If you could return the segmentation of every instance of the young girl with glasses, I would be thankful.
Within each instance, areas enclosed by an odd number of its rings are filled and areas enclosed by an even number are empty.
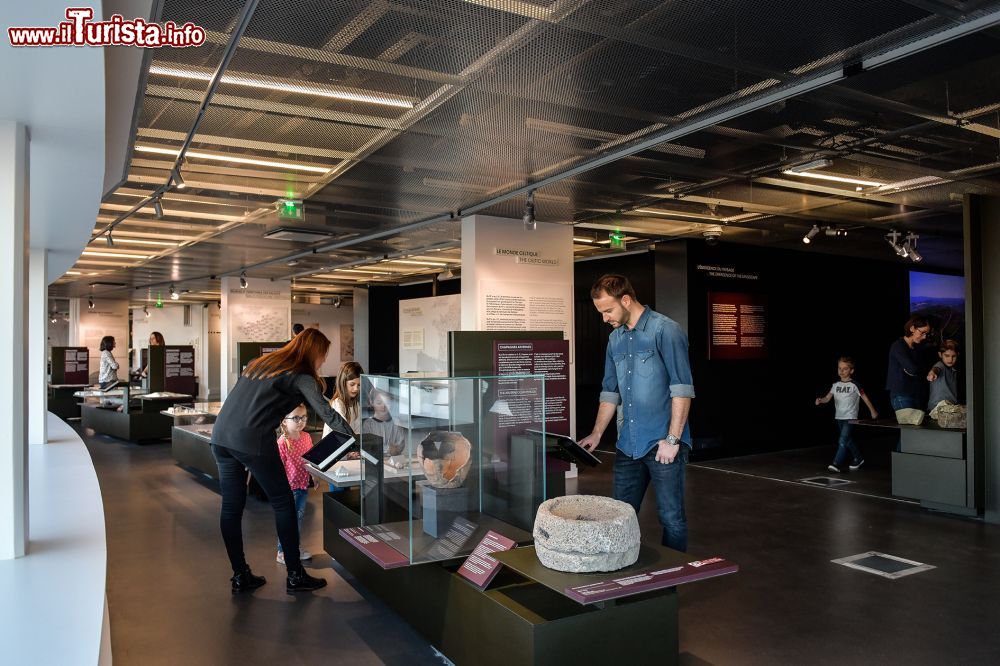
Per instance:
[[[304,431],[308,417],[305,403],[299,405],[282,420],[279,428],[280,434],[277,443],[279,453],[294,499],[298,528],[300,535],[308,497],[308,489],[313,482],[305,467],[302,455],[311,449],[313,445],[310,435]],[[285,558],[280,539],[278,543],[276,561],[281,564],[285,564]],[[312,554],[299,546],[299,560],[311,560]]]

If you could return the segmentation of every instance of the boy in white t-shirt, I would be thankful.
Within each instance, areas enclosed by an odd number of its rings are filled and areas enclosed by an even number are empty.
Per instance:
[[[878,419],[878,414],[870,400],[857,383],[853,382],[854,364],[853,359],[845,356],[838,359],[838,373],[840,381],[834,383],[827,395],[814,401],[816,405],[824,404],[833,399],[835,407],[835,418],[839,433],[838,447],[833,463],[828,466],[828,471],[840,473],[850,453],[852,459],[849,470],[856,470],[862,466],[864,459],[853,439],[853,425],[850,421],[858,418],[860,400],[864,401],[870,412],[873,420]]]

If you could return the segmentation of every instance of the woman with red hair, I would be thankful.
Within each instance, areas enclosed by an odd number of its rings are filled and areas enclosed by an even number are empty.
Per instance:
[[[316,590],[326,585],[326,579],[312,577],[304,570],[299,557],[299,536],[294,498],[274,440],[275,426],[300,403],[307,403],[332,429],[354,436],[352,429],[323,397],[325,385],[318,373],[328,354],[330,342],[318,329],[306,329],[282,348],[252,361],[228,396],[213,427],[212,450],[218,465],[222,490],[221,531],[234,574],[231,580],[234,594],[256,589],[266,582],[264,577],[254,575],[245,559],[241,522],[247,494],[247,470],[251,473],[267,495],[275,514],[278,537],[284,553],[287,570],[286,591],[291,592]]]

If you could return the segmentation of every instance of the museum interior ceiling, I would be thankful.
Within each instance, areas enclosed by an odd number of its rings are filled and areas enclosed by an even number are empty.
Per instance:
[[[160,21],[192,22],[208,30],[203,48],[149,50],[145,56],[126,172],[102,202],[91,242],[71,271],[50,289],[52,297],[110,297],[144,303],[174,285],[182,302],[216,302],[222,275],[292,280],[295,297],[312,301],[349,296],[354,286],[452,277],[460,273],[460,218],[476,213],[522,219],[530,195],[534,220],[573,225],[577,256],[613,253],[620,238],[628,251],[679,238],[719,237],[723,241],[906,262],[885,239],[894,231],[933,269],[961,269],[963,196],[1000,193],[1000,2],[944,0],[830,0],[821,3],[766,0],[536,0],[344,0],[336,2],[260,2],[163,0]]]

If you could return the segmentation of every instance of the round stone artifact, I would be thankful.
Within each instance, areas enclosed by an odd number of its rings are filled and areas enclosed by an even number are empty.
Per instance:
[[[556,570],[570,572],[601,572],[614,571],[634,564],[638,559],[640,547],[640,532],[636,513],[630,504],[606,497],[583,495],[572,495],[550,499],[541,504],[536,515],[533,532],[537,557],[544,566]]]
[[[471,442],[459,433],[448,431],[433,431],[418,446],[417,455],[426,479],[431,486],[441,489],[458,488],[462,486],[471,468]]]

